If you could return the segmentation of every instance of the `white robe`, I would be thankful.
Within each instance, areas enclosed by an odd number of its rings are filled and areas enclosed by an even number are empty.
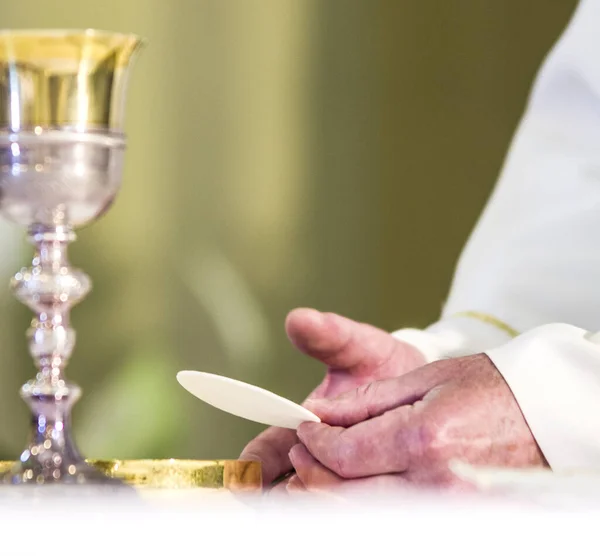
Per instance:
[[[548,56],[536,78],[532,93],[495,189],[460,258],[448,298],[439,321],[424,330],[403,329],[393,335],[418,347],[429,360],[486,352],[507,381],[533,433],[553,470],[600,468],[600,345],[591,340],[591,334],[600,331],[600,0],[582,0],[567,27]],[[520,335],[513,340],[509,329],[513,329]]]

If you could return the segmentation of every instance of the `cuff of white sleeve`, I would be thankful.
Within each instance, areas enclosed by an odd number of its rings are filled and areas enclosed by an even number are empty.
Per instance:
[[[407,328],[396,331],[392,335],[397,339],[410,344],[419,350],[423,355],[428,363],[445,358],[458,357],[480,353],[508,342],[512,337],[508,332],[488,322],[467,316],[455,316],[445,318],[422,330]]]
[[[587,331],[570,325],[552,324],[533,329],[501,347],[489,350],[487,354],[503,376],[517,401],[534,437],[552,469],[556,471],[572,471],[578,469],[596,469],[600,467],[600,359],[600,345],[589,341]]]

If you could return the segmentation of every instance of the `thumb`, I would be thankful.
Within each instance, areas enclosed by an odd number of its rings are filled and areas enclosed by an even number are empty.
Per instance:
[[[331,313],[324,313],[311,309],[296,309],[289,314],[286,320],[286,331],[291,341],[299,350],[331,367],[360,374],[364,372],[373,373],[374,369],[384,367],[387,362],[391,360],[397,349],[403,345],[390,334],[378,328]]]
[[[306,400],[304,406],[314,413],[325,423],[332,426],[348,427],[380,415],[398,407],[412,404],[421,399],[430,391],[439,385],[441,376],[439,370],[435,364],[430,364],[399,377],[371,382],[333,399],[319,398]]]

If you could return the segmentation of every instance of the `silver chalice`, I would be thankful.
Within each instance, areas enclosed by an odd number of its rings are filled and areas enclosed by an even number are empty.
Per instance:
[[[57,483],[100,484],[114,480],[87,463],[76,447],[71,435],[70,412],[82,392],[65,377],[65,368],[75,346],[75,332],[68,321],[71,308],[85,297],[91,287],[90,278],[82,271],[71,266],[67,256],[68,245],[75,240],[75,230],[92,223],[108,210],[121,186],[126,141],[123,132],[125,98],[131,64],[143,43],[137,36],[91,30],[0,30],[0,214],[24,228],[35,253],[30,267],[21,269],[12,279],[11,286],[16,298],[33,311],[34,317],[27,333],[30,353],[37,368],[37,375],[21,388],[21,396],[30,408],[32,415],[30,438],[18,461],[3,476],[4,484],[20,485]]]

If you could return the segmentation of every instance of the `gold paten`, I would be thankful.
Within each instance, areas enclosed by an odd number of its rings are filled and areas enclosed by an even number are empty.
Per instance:
[[[261,491],[262,485],[261,466],[259,462],[235,460],[218,460],[210,461],[169,459],[157,460],[88,460],[86,461],[108,476],[122,481],[137,488],[172,489],[190,489],[195,488],[224,489],[236,492],[244,492]],[[0,461],[0,474],[7,472],[16,463],[9,461]]]

